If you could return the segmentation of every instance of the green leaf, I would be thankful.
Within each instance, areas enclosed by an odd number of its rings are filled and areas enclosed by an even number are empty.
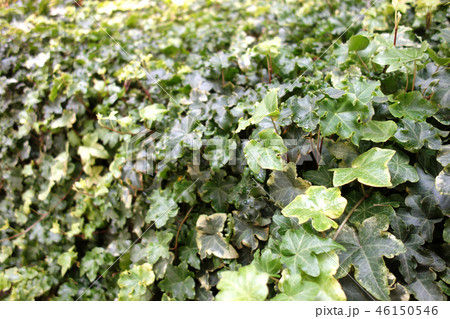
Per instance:
[[[367,119],[369,116],[369,109],[367,105],[365,105],[358,101],[354,105],[348,98],[343,102],[339,102],[335,100],[325,99],[319,102],[319,109],[318,113],[321,118],[320,123],[321,132],[323,136],[329,136],[333,134],[337,134],[342,138],[349,138],[357,146],[361,137],[361,121]]]
[[[316,277],[313,277],[305,275],[305,280],[315,283],[319,286],[319,291],[314,300],[331,301],[342,301],[346,300],[346,296],[339,282],[335,277],[336,271],[340,267],[339,262],[339,257],[335,251],[330,252],[324,253],[317,255],[317,258],[319,262],[320,271],[320,275]]]
[[[195,229],[191,229],[188,234],[186,240],[184,241],[185,245],[179,248],[179,252],[180,260],[185,262],[189,265],[196,269],[200,270],[201,264],[201,262],[198,255],[199,251],[197,246],[196,237],[197,237]],[[167,244],[165,248],[168,248]]]
[[[253,220],[246,219],[245,217],[240,215],[237,211],[233,211],[234,227],[234,231],[233,242],[235,243],[236,247],[240,249],[243,245],[250,248],[254,251],[258,246],[259,240],[265,241],[268,239],[269,231],[269,227],[266,225],[270,224],[270,219],[264,219],[260,218]]]
[[[143,120],[154,121],[159,121],[163,119],[164,115],[168,112],[164,105],[160,104],[151,104],[139,110],[139,114],[140,116]]]
[[[187,263],[183,262],[177,266],[169,265],[167,269],[165,278],[158,285],[164,292],[168,293],[177,300],[182,301],[188,299],[193,299],[195,296],[195,289],[194,274],[188,270]]]
[[[400,184],[404,183],[408,181],[414,183],[418,181],[419,177],[415,168],[409,164],[410,159],[406,154],[396,149],[396,152],[388,164],[389,171],[391,176],[392,187],[395,187]]]
[[[137,266],[136,264],[132,269],[122,272],[117,283],[120,289],[119,296],[119,300],[141,300],[141,297],[145,295],[148,291],[148,287],[153,283],[155,279],[155,275],[152,269],[152,265],[147,263]]]
[[[318,97],[312,97],[311,95],[307,95],[304,97],[291,96],[286,102],[287,107],[292,110],[292,120],[296,123],[303,129],[307,132],[314,130],[317,126],[319,122],[319,117],[317,113],[318,107],[316,103]]]
[[[105,252],[104,248],[100,247],[96,247],[89,251],[88,251],[81,261],[80,272],[80,276],[84,276],[86,274],[88,278],[91,282],[95,280],[97,276],[98,270],[99,272],[101,266],[110,262],[113,257]]]
[[[288,230],[284,236],[283,236],[280,248],[282,254],[281,261],[287,265],[293,275],[300,270],[311,276],[316,277],[320,275],[319,260],[318,262],[317,254],[330,252],[335,249],[343,249],[343,247],[329,238],[321,238],[317,236],[311,231],[303,226],[295,230]]]
[[[262,121],[266,116],[275,117],[279,115],[277,96],[278,89],[273,89],[268,91],[266,95],[260,103],[256,105],[254,112],[250,120],[252,124],[256,124]]]
[[[436,279],[436,275],[433,271],[429,270],[425,270],[423,271],[417,272],[417,277],[415,281],[408,285],[409,290],[413,293],[416,299],[420,301],[445,301],[446,299],[441,290],[437,284]]]
[[[361,133],[362,135],[361,140],[368,140],[372,141],[376,143],[386,142],[389,138],[393,136],[397,130],[397,126],[395,122],[391,121],[379,121],[371,120],[363,125],[361,129]]]
[[[443,195],[450,195],[450,168],[446,166],[439,174],[436,178],[435,183],[436,188],[442,196]]]
[[[228,139],[218,136],[213,139],[208,140],[207,145],[204,151],[203,156],[205,159],[209,161],[211,167],[214,171],[218,171],[222,167],[230,160],[230,149],[236,149],[234,142],[230,142]]]
[[[304,281],[299,274],[290,275],[285,273],[280,281],[279,280],[278,287],[280,291],[274,298],[270,300],[277,301],[310,301],[315,300],[320,290],[319,285],[313,282],[308,281]]]
[[[75,112],[66,110],[63,110],[63,115],[59,118],[51,122],[50,128],[54,129],[62,127],[71,128],[73,124],[74,124],[76,120],[76,116]]]
[[[403,242],[406,249],[406,252],[395,257],[400,263],[399,271],[403,276],[404,280],[408,283],[411,283],[416,277],[416,268],[418,263],[422,265],[429,266],[434,268],[435,258],[433,257],[433,253],[424,247],[425,240],[418,235],[411,232],[410,229],[402,219],[401,217],[397,216],[392,221],[391,226],[395,236]],[[445,269],[445,263],[442,259],[441,263],[443,267],[441,270]]]
[[[270,249],[264,249],[260,254],[259,250],[255,251],[254,256],[253,254],[254,260],[253,258],[252,264],[256,266],[257,270],[260,272],[264,272],[273,277],[279,277],[279,272],[281,269],[281,263],[280,259],[275,256]]]
[[[450,63],[450,58],[442,58],[438,56],[434,50],[430,47],[428,47],[427,50],[427,52],[432,60],[437,64],[441,66],[445,66]]]
[[[387,164],[395,154],[394,150],[381,149],[375,147],[357,157],[352,163],[352,168],[340,168],[330,169],[334,171],[333,182],[333,186],[342,186],[356,179],[363,184],[375,187],[383,187],[392,186],[390,179],[390,173]]]
[[[393,207],[399,207],[400,203],[384,196],[378,192],[373,192],[370,196],[360,203],[354,211],[350,218],[350,221],[355,224],[361,224],[365,220],[371,217],[376,216],[380,216],[382,215],[390,218],[395,215],[395,211]],[[348,214],[352,208],[353,209],[359,201],[364,195],[358,192],[353,191],[346,196],[348,202],[346,210]]]
[[[355,279],[369,292],[375,297],[380,300],[389,300],[388,278],[387,280],[388,270],[384,263],[383,256],[390,258],[406,251],[401,241],[397,240],[394,236],[386,231],[389,225],[387,217],[381,216],[376,216],[367,219],[362,223],[357,232],[352,228],[346,225],[338,236],[337,241],[344,246],[347,250],[339,252],[340,268],[337,273],[338,278],[347,275],[353,265],[355,272]]]
[[[63,276],[76,260],[78,255],[78,253],[71,250],[75,248],[74,246],[68,251],[63,253],[58,257],[57,262],[61,267],[61,275]]]
[[[360,51],[366,49],[369,44],[369,39],[366,37],[362,35],[354,35],[349,39],[348,44],[348,50],[351,51]]]
[[[169,192],[167,190],[163,191],[159,189],[153,190],[149,199],[151,204],[149,208],[145,217],[145,222],[148,223],[154,222],[154,223],[157,228],[161,228],[166,225],[166,224],[170,218],[174,217],[178,214],[179,208]]]
[[[396,47],[391,47],[387,49],[383,52],[380,53],[372,60],[376,63],[384,66],[389,65],[386,71],[388,73],[396,71],[400,69],[401,67],[406,66],[415,60],[419,60],[423,58],[426,50],[426,44],[423,44],[421,48],[415,48],[399,49]]]
[[[267,282],[269,277],[269,275],[263,272],[259,272],[255,265],[250,265],[239,268],[237,271],[225,271],[220,273],[220,279],[217,285],[219,292],[215,298],[218,301],[260,301],[265,300],[268,294]]]
[[[441,140],[439,136],[443,136],[444,137],[448,135],[448,132],[444,132],[437,129],[433,126],[428,123],[424,122],[418,122],[406,119],[403,119],[399,126],[398,130],[394,136],[398,143],[403,146],[405,150],[413,152],[418,150],[425,145],[428,149],[439,150],[441,147]]]
[[[256,175],[260,172],[260,168],[276,170],[283,170],[283,161],[279,153],[275,151],[271,148],[267,148],[263,146],[258,142],[254,140],[250,140],[244,148],[245,157],[250,168]]]
[[[224,170],[220,170],[214,173],[213,177],[206,183],[201,187],[200,193],[202,200],[209,203],[210,202],[215,211],[220,212],[226,212],[228,207],[228,198],[230,191],[236,183],[236,179],[232,176],[227,176],[225,179],[226,174]]]
[[[437,161],[444,167],[448,166],[450,163],[450,145],[443,145],[441,149],[439,151],[437,155]]]
[[[433,115],[438,111],[438,107],[427,100],[423,97],[421,93],[417,91],[407,92],[409,93],[404,92],[399,94],[396,98],[396,103],[390,105],[389,109],[392,115],[399,118],[403,118],[411,120],[420,121],[425,121],[429,117]]]
[[[338,188],[332,188],[328,189],[322,186],[310,186],[304,195],[299,195],[288,205],[282,210],[283,215],[287,217],[296,217],[300,225],[312,219],[312,226],[318,231],[325,231],[332,227],[337,228],[337,223],[332,220],[341,216],[345,209],[347,203],[346,199],[342,197]]]
[[[213,255],[220,258],[229,259],[234,259],[238,257],[238,254],[234,248],[226,242],[222,234],[226,219],[227,219],[226,214],[220,213],[216,213],[210,216],[204,215],[200,215],[197,221],[196,227],[197,233],[197,245],[202,259],[206,258],[209,255]]]
[[[278,203],[283,207],[290,203],[294,198],[298,195],[304,194],[305,192],[311,184],[308,182],[297,176],[296,165],[292,162],[285,165],[282,171],[273,171],[268,179],[267,184],[269,187],[269,192],[271,199]]]
[[[399,209],[396,214],[401,217],[406,224],[414,226],[414,232],[421,236],[425,241],[430,242],[433,240],[434,225],[442,220],[442,215],[439,209],[438,209],[436,200],[432,196],[427,196],[423,198],[419,195],[410,195],[406,197],[405,202],[409,209]]]

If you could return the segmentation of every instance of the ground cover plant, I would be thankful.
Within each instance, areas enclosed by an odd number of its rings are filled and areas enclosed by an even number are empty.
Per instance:
[[[443,0],[411,1],[305,0],[301,1],[163,0],[72,1],[68,0],[1,1],[0,15],[0,300],[446,300],[450,293],[449,248],[450,226],[449,65],[449,7]]]

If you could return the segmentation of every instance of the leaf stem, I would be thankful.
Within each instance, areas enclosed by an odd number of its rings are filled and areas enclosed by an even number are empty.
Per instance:
[[[417,70],[417,64],[415,59],[414,61],[414,72],[412,86],[411,91],[414,91],[415,87],[416,76]]]
[[[370,72],[367,66],[363,60],[362,59],[357,50],[356,53],[364,67],[367,71],[369,74]]]
[[[344,226],[357,208],[359,207],[366,198],[368,198],[369,194],[364,194],[363,196],[355,205],[349,212],[337,230],[333,237],[333,240],[336,240],[342,230]]]
[[[152,104],[153,102],[153,101],[149,92],[143,85],[139,79],[137,79],[137,81],[140,86],[142,90],[146,96],[150,101]]]
[[[224,70],[222,67],[221,71],[222,79],[222,87],[225,87]]]
[[[175,243],[174,247],[169,250],[175,250],[177,253],[178,241],[178,240],[182,225],[184,224],[192,210],[193,210],[193,205],[188,211],[182,221],[179,226],[176,234]]]
[[[277,134],[280,135],[277,128],[275,123],[272,117],[270,117],[274,128]]]
[[[272,71],[271,60],[270,55],[267,55],[266,57],[267,63],[268,73],[269,81],[269,85],[272,81]]]

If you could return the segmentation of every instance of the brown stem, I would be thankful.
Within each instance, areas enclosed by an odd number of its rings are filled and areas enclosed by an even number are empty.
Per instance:
[[[193,208],[192,206],[186,214],[179,226],[177,231],[175,239],[175,243],[174,247],[169,250],[173,250],[177,251],[178,244],[178,240],[182,225],[184,224],[192,210],[193,210]]]
[[[272,69],[271,65],[270,56],[266,56],[268,70],[269,84],[272,82]]]
[[[140,86],[142,90],[145,94],[148,99],[149,99],[152,104],[153,102],[153,101],[149,92],[143,85],[139,79],[137,79],[137,81]]]
[[[426,28],[427,30],[430,29],[431,25],[432,17],[432,13],[433,12],[429,11],[426,16]]]
[[[226,86],[225,85],[225,76],[222,68],[222,87]]]
[[[405,91],[406,93],[408,89],[409,79],[408,72],[406,69],[406,82]]]
[[[367,71],[368,72],[370,72],[367,66],[362,59],[359,54],[357,50],[356,53],[364,67]]]
[[[414,72],[412,86],[411,91],[414,91],[415,87],[416,76],[417,70],[417,64],[415,59],[414,61]]]
[[[355,205],[349,212],[337,230],[333,237],[333,240],[336,240],[342,230],[344,226],[347,222],[351,216],[354,212],[362,203],[369,195],[370,194],[365,194]]]
[[[397,36],[398,28],[397,24],[395,27],[394,34],[394,38],[393,45],[396,46]]]
[[[276,131],[277,135],[280,135],[278,131],[275,123],[272,117],[270,117],[274,127],[275,131]]]

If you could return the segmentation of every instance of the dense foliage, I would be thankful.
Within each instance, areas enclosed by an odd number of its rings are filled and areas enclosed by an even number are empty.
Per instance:
[[[449,49],[450,35],[448,6],[438,0],[397,1],[325,0],[246,1],[220,0],[120,0],[114,1],[26,0],[0,2],[0,75],[0,300],[446,300],[450,293],[449,247],[450,239],[450,148],[448,144],[449,106]]]

